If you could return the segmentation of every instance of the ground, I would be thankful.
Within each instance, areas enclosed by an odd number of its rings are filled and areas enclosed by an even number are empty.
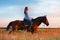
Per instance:
[[[0,40],[60,40],[60,28],[42,28],[38,29],[38,31],[36,33],[32,34],[30,32],[22,31],[18,31],[14,34],[10,33],[12,34],[7,34],[9,33],[4,30],[6,29],[0,29]]]

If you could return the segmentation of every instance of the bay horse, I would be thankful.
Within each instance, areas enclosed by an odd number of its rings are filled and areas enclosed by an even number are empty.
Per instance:
[[[11,31],[9,33],[13,32],[17,30],[26,30],[26,29],[28,25],[29,24],[24,21],[19,20],[15,20],[15,21],[10,22],[7,27],[6,30],[7,32],[11,27]],[[34,19],[32,19],[32,26],[29,28],[33,31],[30,31],[33,33],[37,31],[39,25],[42,23],[46,24],[47,27],[49,24],[48,20],[46,16],[40,16],[42,17],[38,17]]]

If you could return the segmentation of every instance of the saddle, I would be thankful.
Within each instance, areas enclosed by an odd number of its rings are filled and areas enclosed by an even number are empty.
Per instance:
[[[26,29],[27,29],[28,33],[29,31],[34,32],[34,28],[33,21],[32,21],[31,25],[27,22],[25,20],[22,22],[25,28]],[[33,20],[33,19],[32,18],[32,20]]]
[[[30,24],[25,20],[23,20],[23,23],[25,27],[28,27]],[[33,23],[32,21],[31,25]],[[32,18],[32,20],[33,20],[33,19]]]

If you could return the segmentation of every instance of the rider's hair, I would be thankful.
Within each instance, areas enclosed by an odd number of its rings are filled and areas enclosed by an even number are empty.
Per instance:
[[[27,5],[24,10],[25,13],[28,9]]]

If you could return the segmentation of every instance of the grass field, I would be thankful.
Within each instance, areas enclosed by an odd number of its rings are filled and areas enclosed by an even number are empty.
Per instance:
[[[17,31],[14,35],[12,34],[7,34],[9,33],[4,30],[6,29],[0,29],[0,40],[60,40],[60,28],[54,28],[56,29],[52,28],[44,28],[46,29],[42,28],[40,29],[38,29],[37,33],[31,34],[30,32],[22,31]]]

